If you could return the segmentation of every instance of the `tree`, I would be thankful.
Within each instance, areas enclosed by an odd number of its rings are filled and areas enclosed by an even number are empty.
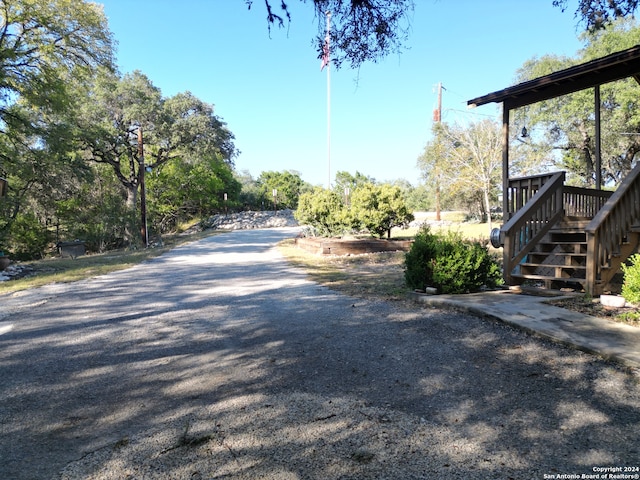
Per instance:
[[[67,89],[69,77],[91,75],[98,66],[112,68],[112,38],[101,6],[80,0],[0,0],[0,119],[4,123],[9,112],[8,107],[20,99],[34,107],[56,111],[60,111],[67,107],[69,96]]]
[[[491,206],[501,181],[502,149],[500,125],[490,120],[484,120],[464,126],[441,123],[437,126],[436,136],[432,142],[428,143],[423,154],[418,160],[418,164],[424,178],[432,183],[437,182],[443,196],[463,199],[469,205],[477,205],[477,210],[488,223],[491,230]]]
[[[481,198],[480,209],[483,219],[489,223],[489,232],[492,226],[491,219],[491,206],[501,181],[502,153],[501,126],[492,120],[483,120],[464,127],[455,125],[446,131],[452,146],[449,157],[451,161],[449,168],[457,174],[451,183],[451,187],[454,191],[458,190],[471,192],[471,197],[475,193]]]
[[[313,191],[304,193],[300,196],[297,210],[294,215],[300,224],[311,226],[320,236],[336,236],[342,234],[348,229],[344,217],[344,205],[340,196],[334,191],[320,187],[316,187]]]
[[[238,199],[238,204],[241,209],[258,210],[264,207],[261,205],[262,200],[260,190],[260,188],[248,170],[244,170],[240,172],[234,171],[234,178],[241,184],[241,190]]]
[[[376,180],[357,171],[356,170],[355,176],[345,171],[338,171],[335,176],[335,180],[333,189],[339,195],[344,196],[345,202],[348,205],[350,195],[360,186],[369,183],[375,184]]]
[[[376,185],[368,183],[360,186],[355,190],[352,196],[349,214],[354,227],[364,227],[372,234],[382,238],[386,232],[388,239],[394,226],[406,226],[414,219],[413,215],[408,209],[402,195],[402,191],[399,187],[386,184]]]
[[[234,177],[230,166],[214,155],[207,157],[187,158],[176,158],[152,171],[147,177],[146,185],[149,214],[150,218],[154,219],[153,224],[157,231],[164,232],[174,229],[182,222],[198,217],[203,217],[221,211],[227,206],[236,204],[240,191],[241,185]],[[227,197],[225,202],[225,193]]]
[[[528,139],[519,141],[537,152],[558,152],[553,157],[548,153],[541,155],[540,160],[569,172],[569,182],[581,186],[594,186],[596,177],[595,166],[595,128],[593,98],[593,91],[589,89],[524,107],[515,112],[516,131],[520,132],[520,124],[528,128]],[[634,78],[604,84],[600,87],[601,103],[601,121],[604,126],[601,139],[602,153],[602,179],[606,184],[615,185],[631,170],[636,156],[640,151],[640,88]],[[574,59],[549,55],[527,61],[518,72],[518,81],[526,81],[580,63],[586,62],[632,46],[640,43],[640,29],[633,20],[618,20],[609,29],[583,34],[582,39],[586,45]]]
[[[585,23],[586,29],[593,32],[604,28],[611,24],[614,20],[632,15],[638,7],[639,0],[579,0],[578,7],[575,12],[575,16],[581,21]],[[553,0],[553,5],[559,7],[565,12],[568,4],[568,0]]]
[[[276,191],[276,196],[277,208],[282,208],[297,209],[299,198],[304,189],[309,190],[311,187],[302,180],[299,172],[293,171],[286,171],[280,172],[270,171],[266,171],[261,173],[256,182],[263,202],[267,204],[274,202],[273,192]]]
[[[338,68],[345,61],[354,69],[368,61],[375,61],[392,53],[399,53],[408,37],[410,28],[408,14],[413,11],[414,0],[312,0],[315,15],[318,21],[318,33],[315,41],[319,59],[323,55],[326,34],[325,13],[331,11],[331,31],[330,36],[331,62]],[[279,9],[276,9],[274,0],[265,0],[269,30],[274,25],[281,27],[292,20],[290,8],[284,1],[280,2]],[[254,0],[244,0],[250,10]]]
[[[438,122],[433,124],[432,128],[433,138],[425,147],[423,154],[417,159],[417,165],[421,172],[422,178],[425,182],[434,192],[434,203],[437,221],[442,220],[440,215],[443,202],[443,191],[446,191],[446,183],[450,177],[447,175],[448,169],[448,156],[447,141],[444,128],[442,123]]]
[[[61,196],[55,203],[54,216],[48,220],[56,229],[56,241],[67,239],[82,239],[90,251],[102,252],[124,246],[125,230],[123,219],[127,217],[126,201],[126,192],[115,176],[113,176],[108,165],[96,164],[87,168],[88,172],[82,177],[71,180],[70,186],[73,190],[71,194]]]
[[[20,217],[31,219],[25,225],[43,221],[52,210],[54,202],[63,195],[74,176],[83,175],[85,171],[69,152],[72,147],[69,137],[70,130],[65,118],[73,103],[72,85],[87,82],[99,67],[112,69],[112,40],[102,8],[93,3],[69,0],[0,0],[0,176],[9,179],[8,197],[0,204],[0,238],[5,238],[13,222]]]
[[[213,158],[232,167],[236,151],[233,142],[234,136],[214,113],[213,106],[198,99],[189,92],[182,93],[170,98],[163,98],[160,92],[143,73],[136,71],[121,78],[109,72],[102,72],[92,89],[84,94],[86,100],[79,107],[75,121],[78,148],[86,160],[109,165],[127,192],[127,203],[131,212],[135,212],[138,191],[144,168],[155,170],[175,159],[181,159],[186,162],[193,162],[203,158]],[[144,143],[141,149],[140,140]]]

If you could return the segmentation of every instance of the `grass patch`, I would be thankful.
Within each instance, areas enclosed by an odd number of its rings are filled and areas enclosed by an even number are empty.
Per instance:
[[[86,279],[131,267],[149,259],[159,256],[180,245],[219,233],[213,230],[209,230],[187,235],[171,235],[163,238],[163,246],[136,250],[121,250],[111,251],[101,254],[95,254],[80,256],[75,259],[54,257],[36,261],[21,262],[28,274],[24,277],[8,281],[0,282],[0,294],[13,292],[41,286],[53,283],[66,283]]]

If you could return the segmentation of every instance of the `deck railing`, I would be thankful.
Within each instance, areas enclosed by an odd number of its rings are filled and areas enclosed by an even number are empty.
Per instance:
[[[520,211],[545,183],[554,178],[555,173],[547,173],[538,175],[514,178],[510,178],[507,193],[507,206],[504,219],[505,222],[511,218],[516,212]]]
[[[640,161],[626,177],[611,196],[608,201],[598,212],[587,226],[585,230],[587,235],[587,258],[586,287],[589,294],[599,294],[597,286],[603,286],[610,281],[629,252],[622,252],[621,248],[631,233],[632,227],[640,224]],[[631,245],[630,249],[635,249],[636,245]]]
[[[585,188],[569,186],[564,186],[563,193],[565,216],[593,219],[602,208],[613,193],[612,191],[597,190]]]
[[[556,222],[564,216],[563,188],[565,177],[565,172],[557,172],[552,174],[510,180],[510,191],[509,206],[521,207],[515,211],[501,229],[504,248],[503,255],[505,278],[506,282],[510,285],[513,271],[518,264],[544,236]]]

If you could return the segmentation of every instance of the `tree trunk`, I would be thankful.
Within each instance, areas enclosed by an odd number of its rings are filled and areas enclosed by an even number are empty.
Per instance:
[[[489,229],[489,233],[491,232],[492,228],[491,207],[490,200],[490,187],[488,186],[483,189],[483,194],[487,216],[487,220]]]
[[[125,241],[130,246],[134,245],[136,240],[138,237],[136,233],[137,213],[137,204],[138,192],[137,185],[133,186],[126,186],[127,196],[126,204],[128,212],[128,216],[125,227]]]

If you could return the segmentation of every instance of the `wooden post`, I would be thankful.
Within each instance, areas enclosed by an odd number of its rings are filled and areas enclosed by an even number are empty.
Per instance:
[[[600,86],[596,85],[594,89],[595,117],[595,151],[596,161],[595,172],[596,176],[595,181],[597,190],[600,190],[602,186],[601,169],[602,160],[601,157],[601,109]]]
[[[144,151],[143,146],[143,138],[142,127],[138,126],[138,145],[139,167],[139,176],[141,207],[141,233],[142,241],[145,247],[148,247],[147,216],[146,213],[146,199],[145,176]]]
[[[502,163],[503,205],[503,225],[507,223],[511,215],[509,211],[509,113],[510,111],[507,104],[503,102],[502,146],[503,150],[502,155]],[[503,277],[506,284],[509,285],[513,282],[511,277],[512,271],[511,260],[513,253],[514,246],[511,238],[505,238],[503,248]]]

